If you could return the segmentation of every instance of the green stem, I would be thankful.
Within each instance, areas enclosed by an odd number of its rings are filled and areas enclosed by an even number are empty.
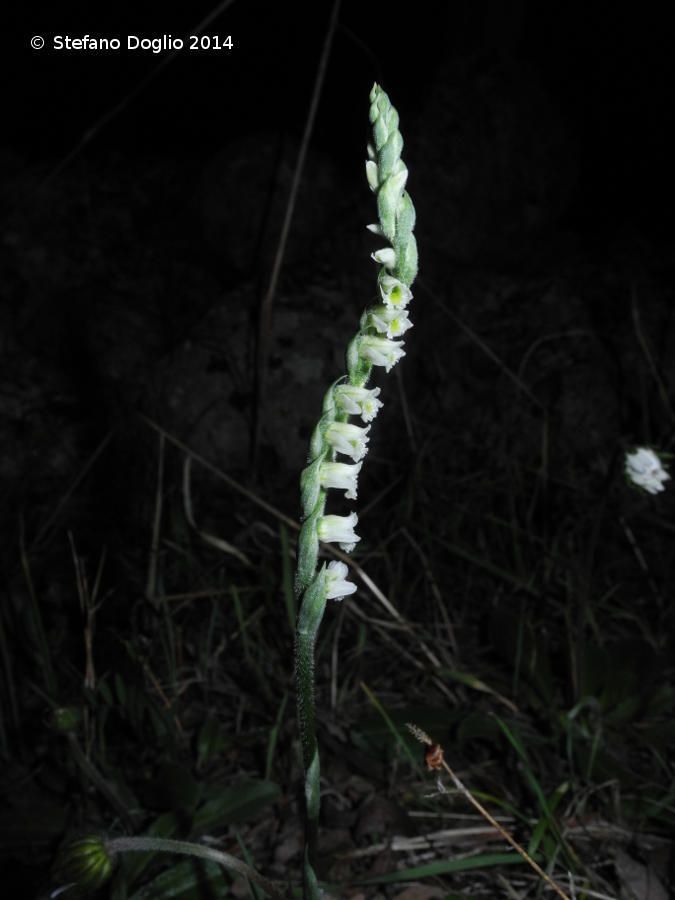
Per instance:
[[[314,653],[317,633],[326,607],[325,577],[322,569],[306,591],[299,611],[296,634],[296,679],[298,706],[298,718],[302,744],[303,766],[305,775],[304,788],[306,811],[306,833],[303,875],[303,895],[306,900],[318,900],[321,894],[315,872],[317,860],[319,812],[320,808],[320,766],[316,733],[314,683]]]
[[[73,733],[69,732],[66,736],[70,746],[71,753],[76,763],[83,773],[108,801],[124,824],[126,830],[131,832],[135,830],[136,825],[133,817],[96,767],[86,756]]]

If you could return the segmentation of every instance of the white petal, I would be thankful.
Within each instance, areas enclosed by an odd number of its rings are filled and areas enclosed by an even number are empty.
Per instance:
[[[663,469],[659,456],[649,448],[638,448],[635,452],[626,454],[625,469],[627,476],[637,485],[651,494],[655,494],[665,490],[663,482],[670,479],[669,473]]]
[[[362,465],[360,462],[352,465],[344,463],[332,462],[323,462],[320,466],[320,483],[323,488],[333,488],[345,490],[344,498],[351,499],[356,499],[357,495],[357,483],[358,475]]]
[[[370,319],[371,323],[379,333],[386,334],[387,338],[392,339],[402,336],[412,325],[405,309],[396,309],[384,305],[372,307],[369,311]]]
[[[339,408],[349,415],[360,415],[363,421],[368,422],[374,419],[383,404],[377,398],[380,393],[380,388],[368,389],[346,384],[338,386],[335,390],[335,400]]]
[[[409,287],[399,280],[388,274],[384,274],[378,279],[382,300],[386,305],[396,309],[403,309],[408,305],[413,296]]]
[[[358,517],[356,513],[352,512],[349,516],[329,515],[322,516],[319,520],[317,527],[317,531],[319,539],[325,542],[337,542],[341,548],[346,552],[351,552],[360,538],[353,530],[358,521]]]
[[[363,428],[349,423],[333,422],[327,428],[324,436],[327,442],[338,452],[350,456],[355,462],[359,462],[367,453],[368,436],[367,436],[370,426]]]
[[[326,575],[326,583],[327,599],[335,599],[340,600],[345,596],[353,594],[357,589],[355,584],[347,581],[348,569],[347,565],[340,561],[333,561],[328,564]]]
[[[372,160],[368,160],[366,163],[366,174],[368,183],[370,188],[373,192],[377,191],[379,184],[378,164]]]
[[[374,336],[367,335],[360,340],[358,351],[360,356],[375,365],[379,365],[384,366],[387,373],[405,354],[402,341],[394,341]]]
[[[387,268],[393,268],[396,263],[396,257],[395,252],[392,248],[388,247],[374,252],[370,255],[374,260]]]

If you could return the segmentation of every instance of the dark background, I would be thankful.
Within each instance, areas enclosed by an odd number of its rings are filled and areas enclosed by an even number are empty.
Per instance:
[[[62,370],[101,433],[115,416],[137,406],[155,368],[234,287],[244,290],[228,304],[250,311],[250,330],[237,341],[255,344],[258,310],[266,289],[329,18],[330,4],[292,5],[233,2],[204,32],[232,36],[233,50],[180,52],[175,57],[125,49],[125,35],[187,37],[214,8],[200,3],[177,7],[140,2],[125,11],[74,4],[32,7],[29,15],[15,12],[5,39],[9,69],[4,91],[3,194],[8,215],[5,244],[5,330],[20,336],[19,346]],[[630,269],[655,253],[662,267],[670,267],[674,204],[671,29],[666,14],[648,5],[636,16],[611,4],[451,3],[439,8],[423,1],[404,16],[346,0],[341,9],[282,272],[292,283],[312,284],[317,267],[346,279],[345,324],[335,343],[343,347],[349,321],[364,305],[362,281],[371,270],[363,227],[374,215],[363,177],[364,146],[368,138],[368,93],[374,80],[382,82],[400,112],[412,193],[417,209],[422,275],[432,288],[445,283],[449,272],[536,270],[594,253],[618,259]],[[120,51],[54,51],[51,40],[57,34],[121,37]],[[241,382],[232,393],[234,405],[251,405]],[[46,47],[37,52],[28,45],[32,34],[44,35]],[[291,469],[312,426],[304,421]],[[146,396],[146,412],[162,413],[161,402]],[[278,350],[289,335],[275,335],[270,346]],[[252,419],[239,430],[254,432]]]
[[[215,777],[228,784],[244,767],[260,772],[260,737],[275,719],[281,682],[292,696],[289,629],[280,595],[277,523],[195,463],[192,487],[197,527],[235,545],[254,565],[214,550],[186,522],[181,451],[166,443],[159,595],[238,586],[261,614],[252,641],[262,653],[254,678],[238,649],[212,667],[229,696],[224,704],[201,673],[202,601],[179,603],[168,626],[145,585],[159,461],[155,424],[294,519],[299,515],[298,480],[325,389],[343,370],[343,353],[376,282],[367,225],[376,213],[364,176],[370,86],[380,81],[400,114],[421,259],[405,359],[393,378],[380,378],[386,407],[376,422],[359,489],[360,553],[410,622],[435,634],[447,665],[485,677],[510,699],[522,646],[519,624],[539,649],[516,700],[533,717],[552,784],[567,778],[566,745],[556,713],[597,695],[616,718],[597,782],[651,771],[640,714],[665,677],[672,614],[659,591],[672,572],[670,491],[657,500],[629,491],[621,475],[622,453],[637,443],[672,450],[674,221],[673,32],[664,4],[501,2],[413,3],[403,15],[380,3],[343,1],[267,335],[260,315],[330,15],[330,5],[237,1],[203,31],[233,38],[232,50],[189,52],[186,38],[214,8],[211,4],[35,4],[6,18],[0,149],[0,501],[4,515],[0,560],[10,599],[5,610],[21,723],[3,745],[25,768],[8,769],[7,809],[17,816],[24,802],[15,785],[26,783],[69,816],[31,839],[43,866],[73,824],[109,825],[111,811],[95,792],[77,786],[59,737],[47,734],[39,648],[33,646],[30,593],[44,618],[60,686],[52,702],[81,704],[83,627],[75,596],[71,534],[91,576],[105,554],[95,648],[97,667],[161,706],[144,671],[129,666],[122,645],[141,646],[169,683],[156,634],[185,635],[185,668],[200,672],[193,693],[171,695],[186,728],[166,750],[193,772],[191,737],[208,709],[216,708],[225,734],[234,734],[232,695],[246,700],[239,749],[220,761]],[[342,639],[356,670],[337,718],[364,711],[357,682],[371,678],[403,703],[434,703],[450,721],[447,699],[415,664],[421,646],[412,631],[406,664],[375,640],[362,661],[361,620],[348,613]],[[141,773],[133,762],[147,718],[135,732],[122,700],[108,729],[109,770],[141,794],[164,738],[152,735]],[[291,797],[298,782],[292,714],[287,712],[276,777]],[[53,34],[121,37],[121,51],[53,51]],[[187,46],[173,58],[124,48],[126,34],[183,37]],[[461,724],[468,704],[487,720],[498,702],[459,687],[453,722]],[[328,776],[341,783],[340,756],[354,748],[341,736],[326,753]],[[269,338],[266,391],[259,395],[256,353],[262,336]],[[649,583],[621,524],[628,521],[649,558]],[[215,633],[231,634],[231,603],[214,606]],[[620,714],[625,695],[635,696],[636,739]],[[485,752],[500,773],[507,752],[496,738]],[[668,696],[648,717],[655,733],[671,710]],[[35,880],[33,856],[11,843],[10,852]],[[459,639],[453,646],[437,598],[441,595]],[[590,608],[607,643],[589,632]],[[40,52],[28,45],[37,33],[48,43]],[[657,655],[648,628],[664,639]],[[403,522],[418,544],[397,533]],[[86,699],[97,715],[104,700]],[[32,777],[44,765],[51,781]]]
[[[345,2],[342,6],[314,140],[321,147],[349,161],[362,152],[364,95],[377,78],[396,99],[404,121],[412,120],[445,60],[480,54],[501,56],[522,64],[560,110],[577,144],[580,176],[572,207],[578,218],[638,223],[643,227],[671,227],[672,191],[673,71],[672,28],[665,9],[653,3],[635,10],[606,3],[448,3],[440,14],[437,6],[422,2],[398,21],[393,13],[379,14],[375,5]],[[221,144],[233,135],[266,125],[301,132],[329,14],[329,3],[306,7],[235,2],[205,32],[232,34],[235,46],[231,53],[183,52],[98,133],[88,153],[114,148],[127,152],[190,155]],[[41,8],[39,3],[4,40],[12,66],[4,89],[5,145],[28,159],[58,160],[70,152],[90,126],[136,89],[164,56],[123,50],[109,54],[54,52],[48,38],[55,33],[114,35],[137,34],[186,36],[213,8],[210,4],[192,3],[189,9],[141,2],[124,11],[69,4]],[[45,35],[48,46],[36,53],[27,42],[32,33]]]

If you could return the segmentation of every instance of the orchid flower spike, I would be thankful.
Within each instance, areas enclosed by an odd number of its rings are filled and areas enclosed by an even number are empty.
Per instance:
[[[361,539],[355,530],[359,518],[355,511],[346,516],[325,513],[331,489],[341,490],[349,501],[357,498],[358,478],[368,447],[370,426],[382,406],[379,388],[366,387],[374,366],[384,368],[387,373],[405,354],[402,337],[411,327],[408,308],[413,295],[410,288],[417,271],[417,247],[414,235],[415,211],[406,189],[408,170],[401,158],[403,139],[398,128],[399,118],[386,93],[375,83],[370,94],[370,118],[373,140],[367,147],[366,180],[376,199],[379,223],[367,226],[385,245],[371,253],[379,267],[377,299],[361,316],[359,329],[346,348],[347,371],[325,394],[322,415],[311,437],[309,461],[301,476],[301,500],[304,519],[298,542],[296,590],[300,602],[296,631],[296,667],[307,815],[307,839],[303,879],[305,900],[318,900],[321,894],[315,870],[320,798],[320,772],[314,708],[314,654],[318,631],[329,598],[339,600],[356,592],[356,586],[347,580],[348,570],[344,562],[335,560],[319,566],[320,542],[335,543],[349,554]],[[365,426],[348,421],[353,415],[359,417]],[[338,454],[348,457],[352,462],[336,461]]]

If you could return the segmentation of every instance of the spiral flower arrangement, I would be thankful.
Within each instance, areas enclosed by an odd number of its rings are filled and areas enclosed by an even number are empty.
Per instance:
[[[328,489],[344,490],[346,499],[356,500],[358,474],[367,451],[371,424],[382,406],[379,388],[366,388],[373,366],[382,366],[387,373],[404,355],[402,336],[412,326],[407,308],[412,296],[410,288],[417,271],[417,248],[414,235],[415,211],[405,187],[408,171],[400,156],[403,145],[398,115],[385,92],[375,83],[370,94],[370,119],[374,142],[368,146],[367,181],[377,200],[379,223],[368,226],[369,230],[387,240],[389,244],[371,255],[379,265],[377,302],[362,314],[359,330],[348,346],[346,356],[347,373],[331,385],[324,398],[322,415],[311,438],[309,461],[301,476],[301,499],[304,522],[299,536],[296,591],[301,601],[296,630],[296,673],[300,729],[302,737],[307,828],[303,885],[305,899],[321,896],[315,873],[319,809],[319,761],[314,712],[314,645],[328,599],[338,600],[355,592],[357,587],[347,579],[348,567],[341,561],[319,564],[319,542],[337,543],[343,551],[350,552],[360,539],[355,530],[358,520],[356,511],[344,516],[325,513]],[[357,416],[364,425],[348,421]],[[337,455],[348,458],[351,462],[338,461]]]
[[[379,398],[380,388],[366,388],[373,366],[383,366],[387,372],[405,355],[401,338],[411,326],[407,309],[412,296],[410,286],[417,272],[417,250],[413,230],[416,214],[405,188],[408,172],[400,157],[403,141],[398,128],[398,114],[381,88],[375,83],[370,95],[370,119],[373,130],[373,144],[368,146],[367,180],[377,199],[379,224],[367,226],[389,244],[371,255],[379,265],[377,302],[362,314],[359,330],[346,349],[347,372],[328,389],[323,404],[323,413],[311,438],[309,463],[301,475],[301,498],[304,520],[299,539],[296,590],[301,600],[296,629],[296,673],[300,729],[303,749],[307,829],[303,873],[304,900],[316,900],[322,894],[315,874],[320,796],[318,748],[316,738],[314,704],[314,649],[318,630],[328,599],[340,599],[355,592],[357,587],[347,579],[348,567],[339,560],[319,565],[319,542],[335,542],[349,553],[360,539],[355,530],[358,520],[356,512],[344,516],[325,513],[328,489],[342,490],[349,501],[357,498],[358,477],[368,446],[368,431],[382,404]],[[89,834],[63,847],[53,874],[60,884],[53,896],[71,888],[86,892],[98,889],[111,876],[116,855],[130,851],[180,853],[212,861],[245,876],[274,898],[285,896],[283,886],[260,875],[254,868],[229,854],[201,844],[146,836],[105,839]],[[355,416],[364,424],[349,422]]]

